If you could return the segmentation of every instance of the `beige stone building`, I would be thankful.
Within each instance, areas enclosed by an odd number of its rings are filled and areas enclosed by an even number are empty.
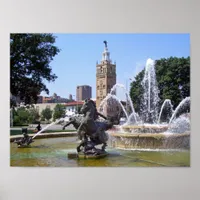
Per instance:
[[[115,63],[113,64],[110,58],[110,53],[108,50],[106,41],[104,41],[105,45],[105,47],[104,51],[102,55],[102,59],[100,63],[96,65],[96,104],[97,108],[98,108],[101,102],[106,96],[110,91],[112,87],[116,84],[116,65]]]

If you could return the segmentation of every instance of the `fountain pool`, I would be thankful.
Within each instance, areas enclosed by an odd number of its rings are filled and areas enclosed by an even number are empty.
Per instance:
[[[75,151],[78,142],[76,137],[62,137],[56,138],[35,139],[30,148],[17,148],[16,144],[11,143],[10,148],[10,166],[14,166],[47,167],[51,166],[52,167],[163,167],[173,166],[176,167],[190,167],[190,150],[178,150],[168,149],[162,150],[140,149],[127,150],[118,148],[114,148],[110,147],[107,149],[108,155],[107,157],[99,159],[68,159],[67,153]]]

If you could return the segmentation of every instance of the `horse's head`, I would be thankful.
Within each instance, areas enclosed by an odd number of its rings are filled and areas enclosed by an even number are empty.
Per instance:
[[[92,100],[88,99],[86,99],[82,107],[81,108],[80,112],[83,114],[85,114],[89,111],[93,111],[95,108],[95,104]]]

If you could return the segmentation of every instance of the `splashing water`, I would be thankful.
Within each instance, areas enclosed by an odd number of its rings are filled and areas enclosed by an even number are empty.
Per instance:
[[[45,127],[34,135],[32,138],[33,139],[42,132],[55,124],[56,124],[63,120],[63,118],[61,118],[59,119],[54,122],[53,122]]]
[[[111,89],[110,94],[113,95],[114,94],[115,95],[117,87],[121,88],[125,88],[123,84],[116,83]]]
[[[118,83],[114,85],[111,89],[110,94],[113,95],[113,93],[116,93],[116,89],[119,88],[123,89],[124,92],[126,96],[129,103],[130,103],[131,111],[132,111],[130,115],[132,116],[130,117],[134,117],[135,122],[138,123],[137,120],[136,113],[134,108],[133,103],[129,94],[124,86],[124,85]]]
[[[110,92],[103,100],[103,102],[102,100],[99,106],[99,110],[101,110],[101,108],[105,108],[102,106],[110,99],[114,99],[118,102],[121,107],[123,111],[126,116],[127,120],[128,119],[128,115],[124,107],[121,102],[116,96],[111,94]]]
[[[152,121],[154,124],[156,120],[158,116],[158,111],[159,95],[158,97],[159,92],[156,79],[155,67],[155,63],[154,60],[150,59],[148,59],[146,63],[144,78],[142,82],[142,86],[144,90],[144,91],[141,110],[143,114],[143,120],[146,122]]]
[[[163,112],[163,109],[168,105],[170,108],[170,112],[173,114],[174,113],[173,106],[171,103],[171,100],[170,99],[166,99],[163,103],[161,107],[160,113],[159,116],[157,124],[158,123],[159,125],[161,117]]]
[[[169,126],[170,125],[172,121],[175,117],[178,112],[179,111],[184,108],[185,105],[186,107],[189,102],[190,104],[190,97],[187,97],[181,101],[175,110],[169,122]]]
[[[122,88],[127,97],[128,102],[129,102],[131,107],[132,113],[135,113],[135,111],[131,98],[129,94],[124,86],[125,85],[119,84],[118,83],[114,85],[111,90],[110,93],[111,95],[115,90],[116,92],[117,87],[121,88],[121,90]]]
[[[166,133],[172,133],[170,134],[177,133],[182,133],[189,132],[190,130],[190,120],[189,116],[188,116],[185,114],[182,115],[177,118],[178,119],[173,120],[168,129]]]

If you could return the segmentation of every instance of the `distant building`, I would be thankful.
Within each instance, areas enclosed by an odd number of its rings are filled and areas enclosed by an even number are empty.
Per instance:
[[[42,111],[43,110],[46,108],[49,108],[53,111],[55,107],[57,104],[58,103],[41,103],[37,104],[34,104],[34,106],[39,113],[40,115]]]
[[[49,97],[42,97],[43,99],[42,98],[42,103],[66,103],[71,101],[73,101],[66,98],[63,98],[59,96],[55,93],[54,92],[53,96]]]
[[[70,100],[74,99],[72,98],[72,94],[69,94],[69,100]]]
[[[53,98],[51,97],[47,97],[43,96],[43,101],[41,102],[45,104],[46,103],[53,103]]]
[[[83,101],[74,101],[72,102],[71,102],[63,104],[64,105],[66,106],[66,111],[75,112],[76,112],[81,108],[84,103]]]
[[[90,86],[86,85],[81,85],[83,86],[77,86],[76,93],[76,101],[82,101],[88,98],[91,98],[92,94],[92,88]]]

